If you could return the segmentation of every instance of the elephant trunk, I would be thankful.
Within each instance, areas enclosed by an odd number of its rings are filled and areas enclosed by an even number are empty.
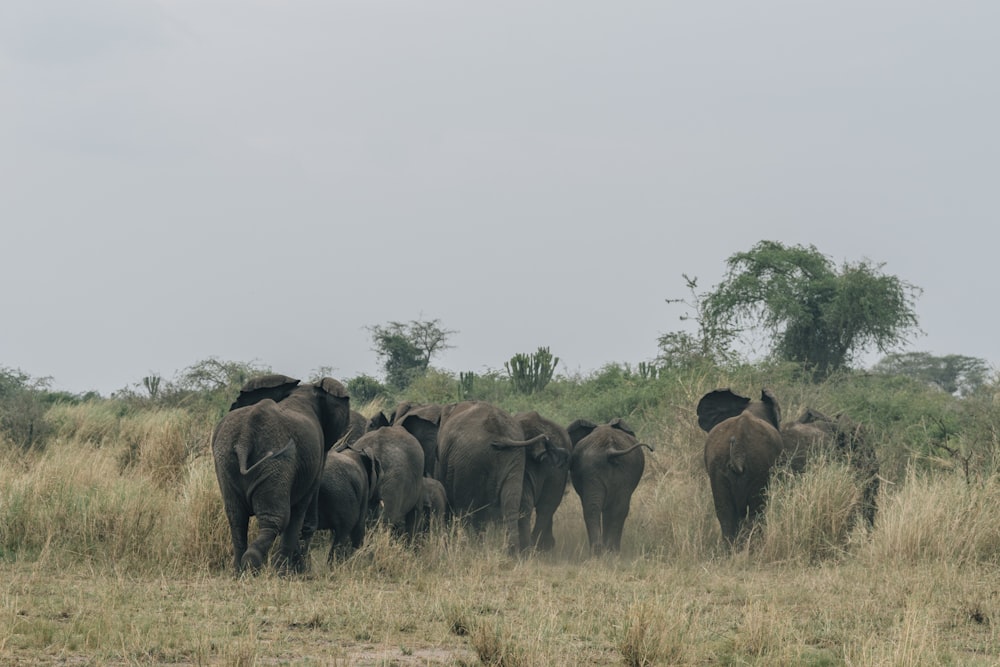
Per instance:
[[[613,450],[608,453],[608,457],[609,459],[625,455],[630,453],[634,450],[643,447],[647,448],[651,452],[655,451],[654,447],[645,443],[637,443],[632,446],[624,450]]]

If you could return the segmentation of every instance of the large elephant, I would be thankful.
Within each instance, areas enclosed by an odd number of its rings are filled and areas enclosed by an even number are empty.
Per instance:
[[[730,544],[734,543],[749,519],[753,520],[763,511],[771,469],[778,462],[783,450],[782,436],[779,431],[781,416],[780,406],[770,390],[763,389],[759,402],[738,395],[727,388],[708,392],[697,404],[698,425],[708,433],[704,452],[706,469],[709,476],[716,514],[724,537]]]
[[[424,465],[424,454],[420,442],[409,430],[421,428],[423,420],[419,416],[409,416],[399,425],[382,427],[369,431],[351,447],[358,451],[367,451],[381,463],[382,472],[378,486],[382,519],[398,532],[412,537],[418,529],[422,508]]]
[[[619,551],[624,524],[629,512],[631,498],[642,476],[645,465],[644,447],[653,452],[653,446],[639,442],[631,428],[619,418],[601,426],[585,419],[577,419],[566,428],[573,445],[570,469],[572,484],[581,501],[591,554],[597,555],[603,551]]]
[[[316,527],[318,493],[327,452],[347,431],[350,418],[349,397],[342,383],[328,377],[308,385],[287,376],[274,374],[254,379],[247,383],[213,433],[212,446],[216,472],[230,529],[236,570],[260,570],[275,538],[281,536],[280,556],[276,564],[283,571],[302,571],[305,567],[304,556]],[[249,518],[256,515],[260,532],[252,544],[247,545]],[[300,534],[305,548],[300,547]]]
[[[569,474],[568,465],[573,448],[573,444],[566,429],[558,424],[541,416],[535,411],[517,413],[514,417],[521,427],[526,439],[544,435],[553,446],[552,450],[547,450],[540,460],[529,456],[526,461],[523,493],[528,504],[534,508],[535,518],[530,537],[531,545],[541,551],[552,550],[555,545],[553,530],[553,516],[561,503],[565,493]]]
[[[526,550],[530,544],[530,523],[532,507],[523,493],[527,458],[543,463],[547,459],[556,459],[562,449],[549,442],[545,434],[526,439],[521,427],[511,414],[487,402],[464,402],[453,408],[440,429],[436,475],[445,488],[451,514],[468,519],[474,528],[481,529],[489,522],[500,522],[505,530],[508,548],[511,553]]]
[[[873,525],[877,506],[877,499],[880,483],[878,462],[874,449],[865,434],[865,429],[843,414],[831,418],[812,408],[806,408],[796,421],[782,425],[781,432],[785,457],[794,471],[801,472],[809,459],[823,453],[846,462],[854,471],[862,490],[861,514],[869,526]]]
[[[328,452],[318,498],[318,530],[331,530],[331,545],[327,561],[333,562],[338,554],[345,555],[362,546],[365,536],[370,506],[378,501],[378,486],[381,473],[381,464],[369,451],[346,450]]]

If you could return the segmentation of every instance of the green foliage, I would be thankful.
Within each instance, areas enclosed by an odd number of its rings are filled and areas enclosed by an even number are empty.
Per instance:
[[[539,347],[535,353],[529,354],[517,353],[504,365],[516,392],[524,394],[532,394],[542,390],[552,379],[556,367],[559,361],[559,357],[553,357],[548,347]]]
[[[406,390],[405,398],[416,403],[448,403],[460,401],[457,379],[451,372],[436,369],[432,367],[413,381]]]
[[[351,398],[352,406],[358,405],[371,402],[379,396],[385,395],[387,391],[385,386],[376,379],[365,374],[361,374],[346,381],[346,387]]]
[[[113,399],[139,407],[150,405],[162,407],[187,407],[197,409],[204,406],[220,417],[227,409],[243,385],[252,377],[271,372],[270,367],[254,362],[225,361],[212,356],[194,364],[179,372],[173,381],[165,381],[157,374],[151,374],[142,378],[141,382],[122,389],[113,394]]]
[[[459,386],[458,393],[460,400],[468,400],[474,395],[476,375],[473,371],[459,373]]]
[[[687,298],[666,299],[667,303],[684,305],[690,310],[680,316],[680,321],[694,321],[697,325],[697,334],[692,334],[685,331],[674,331],[661,335],[658,339],[660,354],[657,360],[660,366],[672,368],[689,368],[707,363],[722,364],[735,360],[735,353],[731,351],[732,342],[738,333],[726,323],[707,317],[705,311],[705,296],[697,293],[697,278],[682,274],[691,295]]]
[[[846,263],[838,270],[830,259],[811,246],[785,246],[775,241],[762,241],[749,251],[734,254],[727,260],[728,272],[722,283],[703,297],[703,319],[708,330],[738,332],[754,327],[763,329],[773,340],[772,352],[777,358],[799,363],[810,369],[818,380],[836,370],[846,368],[857,354],[873,346],[884,352],[906,341],[908,335],[919,332],[914,303],[920,289],[896,277],[880,273],[881,265],[874,265],[867,260],[852,264]]]
[[[892,353],[880,360],[873,370],[879,373],[911,377],[936,386],[950,394],[968,395],[980,389],[986,384],[991,371],[989,364],[984,359],[954,354],[942,356],[934,356],[927,352]]]
[[[375,352],[378,356],[386,377],[386,382],[390,388],[399,391],[403,390],[415,379],[427,371],[431,360],[435,354],[450,347],[447,343],[448,336],[457,332],[441,328],[439,319],[429,321],[391,322],[386,325],[376,325],[367,327],[372,337]]]
[[[52,429],[45,417],[49,404],[45,393],[51,378],[33,378],[20,370],[0,367],[0,430],[14,443],[24,450],[43,446]]]

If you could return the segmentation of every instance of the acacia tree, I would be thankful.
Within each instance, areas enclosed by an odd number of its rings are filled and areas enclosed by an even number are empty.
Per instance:
[[[378,356],[385,372],[387,384],[398,390],[405,389],[415,377],[422,375],[427,369],[433,356],[437,353],[451,347],[447,342],[448,337],[457,332],[441,328],[438,318],[430,321],[390,322],[386,325],[376,325],[368,327],[374,344],[374,350]]]
[[[875,365],[874,370],[881,373],[908,376],[939,387],[947,393],[964,395],[971,394],[987,383],[991,370],[990,366],[986,360],[980,358],[958,355],[934,356],[927,352],[894,353],[885,357]]]
[[[732,255],[727,261],[728,271],[723,281],[704,297],[702,317],[710,329],[740,332],[752,328],[762,329],[772,339],[772,353],[778,358],[804,364],[818,377],[848,366],[857,354],[873,346],[884,353],[907,341],[910,334],[920,333],[914,308],[915,300],[922,290],[895,276],[882,274],[882,266],[866,260],[837,267],[813,246],[786,246],[776,241],[761,241],[750,250]]]

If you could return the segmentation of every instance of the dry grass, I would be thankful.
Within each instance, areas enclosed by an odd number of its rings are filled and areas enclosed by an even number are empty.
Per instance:
[[[23,453],[0,442],[0,660],[3,664],[360,665],[550,665],[554,664],[695,665],[993,665],[1000,654],[1000,569],[996,564],[1000,542],[1000,481],[992,479],[974,486],[951,474],[914,474],[888,489],[874,530],[857,529],[851,519],[857,491],[848,471],[833,464],[816,465],[804,475],[777,480],[765,524],[747,547],[732,554],[721,543],[706,479],[696,465],[701,436],[682,429],[662,438],[634,499],[620,554],[588,559],[580,504],[571,490],[556,517],[556,550],[519,559],[505,556],[501,535],[489,531],[481,540],[456,527],[433,533],[413,548],[373,529],[365,546],[346,561],[327,567],[323,534],[316,540],[311,575],[283,579],[270,573],[237,579],[229,571],[229,540],[207,444],[208,427],[170,412],[131,416],[114,425],[66,411],[59,436],[42,452]]]

